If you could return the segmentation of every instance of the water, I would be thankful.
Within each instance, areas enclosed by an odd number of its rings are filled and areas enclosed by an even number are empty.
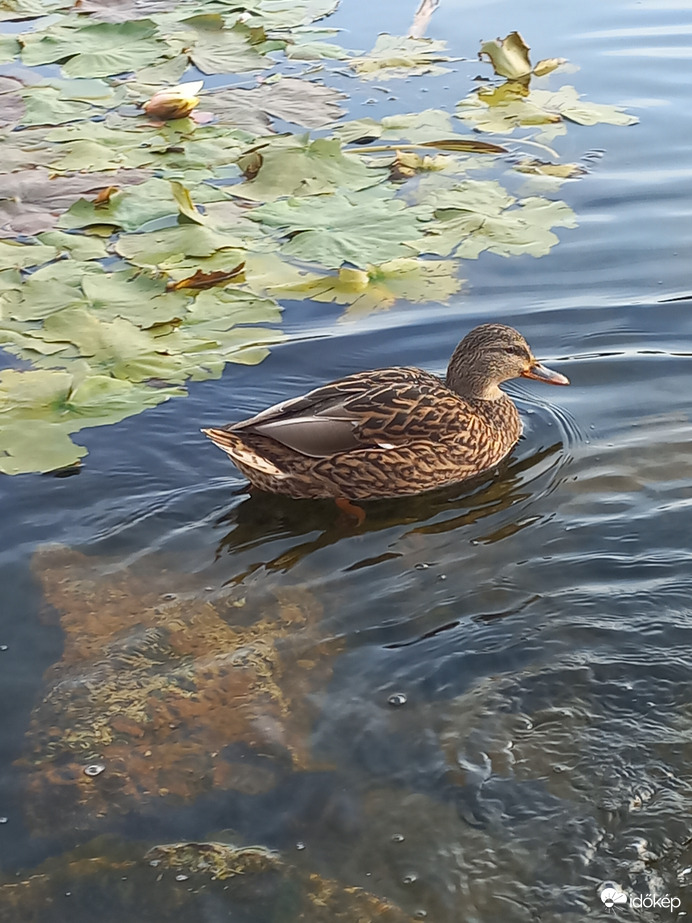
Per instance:
[[[692,4],[682,2],[480,4],[442,0],[427,34],[448,39],[454,53],[472,55],[479,40],[520,28],[538,58],[561,54],[581,69],[567,79],[592,100],[625,105],[642,120],[633,128],[571,126],[555,144],[563,160],[582,161],[589,174],[559,191],[580,219],[548,257],[503,259],[487,254],[463,267],[469,285],[447,305],[413,306],[343,324],[338,307],[286,303],[287,340],[258,368],[230,367],[222,381],[192,385],[189,397],[85,435],[90,455],[78,477],[30,476],[0,480],[2,605],[0,612],[0,816],[0,860],[7,875],[49,869],[44,919],[125,919],[132,899],[140,920],[159,920],[155,895],[181,894],[189,920],[292,920],[300,917],[281,889],[253,900],[206,885],[174,893],[174,872],[155,889],[140,867],[114,873],[115,856],[130,862],[155,843],[221,839],[278,850],[290,866],[385,898],[410,917],[438,923],[625,918],[635,907],[606,911],[597,893],[607,879],[644,898],[668,896],[692,911],[690,826],[692,581],[690,570],[692,316],[688,300],[670,300],[690,292],[692,138],[687,120]],[[479,482],[422,498],[373,504],[359,529],[328,504],[248,495],[243,479],[199,433],[199,426],[237,419],[338,375],[387,364],[415,364],[440,372],[461,334],[490,318],[518,326],[539,355],[572,379],[569,390],[512,383],[526,433],[506,464]],[[152,757],[167,753],[175,785],[188,742],[191,780],[181,794],[130,795],[113,765],[87,781],[87,810],[74,801],[68,783],[46,787],[25,762],[47,713],[41,702],[62,658],[76,657],[63,685],[85,683],[78,653],[122,612],[114,677],[93,669],[89,681],[115,694],[137,658],[174,643],[177,618],[198,626],[199,652],[182,629],[197,685],[208,661],[217,718],[183,734],[172,715]],[[367,8],[346,0],[333,22],[348,29],[344,45],[370,47],[378,30],[407,31],[415,6],[388,2]],[[235,774],[232,784],[203,762],[238,698],[223,694],[223,657],[237,658],[252,679],[237,695],[252,715],[223,756]],[[391,85],[405,112],[431,105],[452,109],[481,67],[463,60],[454,74]],[[282,667],[267,667],[281,691],[259,695],[264,638],[275,640]],[[106,858],[89,880],[66,868],[75,848]],[[95,623],[66,625],[41,597],[56,605],[67,599]],[[78,549],[52,572],[50,553],[31,558],[47,542]],[[384,115],[389,103],[365,104],[369,90],[351,101],[352,114]],[[649,916],[668,920],[677,913],[659,905]],[[87,746],[82,766],[102,763]],[[227,641],[234,630],[244,639],[241,649]]]

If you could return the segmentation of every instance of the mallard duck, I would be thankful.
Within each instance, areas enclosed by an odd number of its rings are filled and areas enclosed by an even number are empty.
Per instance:
[[[201,431],[226,452],[240,470],[257,488],[298,498],[334,498],[348,508],[349,501],[406,496],[460,482],[494,467],[513,448],[521,433],[520,417],[514,403],[498,386],[506,380],[522,376],[553,384],[568,385],[568,378],[539,364],[522,335],[509,326],[493,323],[475,327],[460,341],[451,358],[445,380],[414,367],[399,367],[360,372],[319,387],[305,395],[275,405],[244,421]]]

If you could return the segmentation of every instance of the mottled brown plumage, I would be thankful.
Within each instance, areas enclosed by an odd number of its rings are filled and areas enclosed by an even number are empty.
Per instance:
[[[451,359],[445,381],[420,369],[404,367],[361,372],[320,387],[301,397],[280,403],[245,421],[203,431],[258,488],[299,498],[345,498],[351,500],[405,496],[459,482],[493,467],[511,450],[521,434],[521,423],[514,403],[497,385],[519,375],[557,384],[569,384],[565,377],[544,367],[534,358],[524,338],[513,328],[498,324],[487,324],[474,328],[457,347]]]

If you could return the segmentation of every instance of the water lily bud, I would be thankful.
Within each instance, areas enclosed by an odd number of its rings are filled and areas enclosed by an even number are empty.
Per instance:
[[[193,81],[157,91],[143,106],[144,111],[155,119],[166,120],[185,118],[198,105],[200,100],[196,95],[202,88],[204,81]]]

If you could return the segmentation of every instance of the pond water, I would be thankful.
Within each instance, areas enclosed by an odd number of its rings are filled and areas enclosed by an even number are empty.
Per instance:
[[[113,860],[165,842],[225,840],[277,850],[291,866],[376,895],[409,917],[438,923],[672,917],[692,910],[692,769],[692,560],[690,431],[692,352],[690,249],[692,245],[692,134],[689,129],[689,60],[692,53],[692,3],[682,0],[567,4],[441,1],[427,35],[448,40],[453,54],[473,58],[478,40],[520,29],[537,58],[561,55],[580,68],[569,78],[589,99],[622,105],[641,119],[633,128],[573,125],[552,143],[564,161],[582,162],[588,173],[561,186],[558,193],[575,211],[579,227],[559,230],[560,243],[544,258],[485,255],[464,263],[465,287],[446,304],[416,304],[344,322],[340,306],[285,301],[285,339],[259,367],[228,366],[222,380],[190,385],[190,396],[88,434],[89,455],[78,477],[26,475],[1,479],[0,602],[0,864],[7,875],[48,874],[43,920],[128,920],[137,876],[113,876]],[[199,433],[200,426],[236,420],[337,376],[382,365],[413,364],[441,373],[457,340],[474,325],[490,319],[518,326],[538,355],[572,380],[569,390],[511,383],[525,426],[523,438],[502,468],[476,483],[419,498],[370,504],[362,527],[340,517],[331,504],[250,495],[243,477]],[[201,768],[198,749],[212,753],[218,721],[188,732],[188,785],[131,768],[142,801],[107,786],[111,765],[92,779],[86,806],[72,801],[68,777],[49,783],[33,774],[26,753],[47,735],[70,685],[88,681],[69,671],[69,653],[92,638],[87,620],[61,624],[55,613],[66,600],[123,631],[119,609],[142,628],[145,653],[187,613],[195,613],[199,650],[187,643],[184,664],[212,663],[234,631],[233,659],[253,675],[243,691],[214,685],[221,711],[242,710],[247,724],[224,756],[239,776],[233,785]],[[170,875],[137,899],[139,921],[158,920],[157,902],[184,888],[189,921],[309,919],[278,899],[211,891]],[[461,60],[453,73],[391,84],[394,101],[344,78],[354,118],[434,106],[452,111],[481,69],[477,60]],[[370,48],[380,30],[405,35],[416,4],[344,1],[331,21],[347,31],[345,46]],[[76,848],[112,857],[71,905],[65,861]],[[658,908],[604,907],[598,888],[613,882]],[[97,663],[90,680],[117,694],[119,677]],[[278,638],[282,665],[270,667],[260,638]],[[130,636],[119,663],[123,671],[140,649]],[[61,675],[51,703],[42,703],[48,679]],[[120,845],[94,846],[106,834]],[[0,906],[0,920],[19,919]],[[270,690],[259,681],[273,670]],[[176,716],[165,718],[175,737]]]

